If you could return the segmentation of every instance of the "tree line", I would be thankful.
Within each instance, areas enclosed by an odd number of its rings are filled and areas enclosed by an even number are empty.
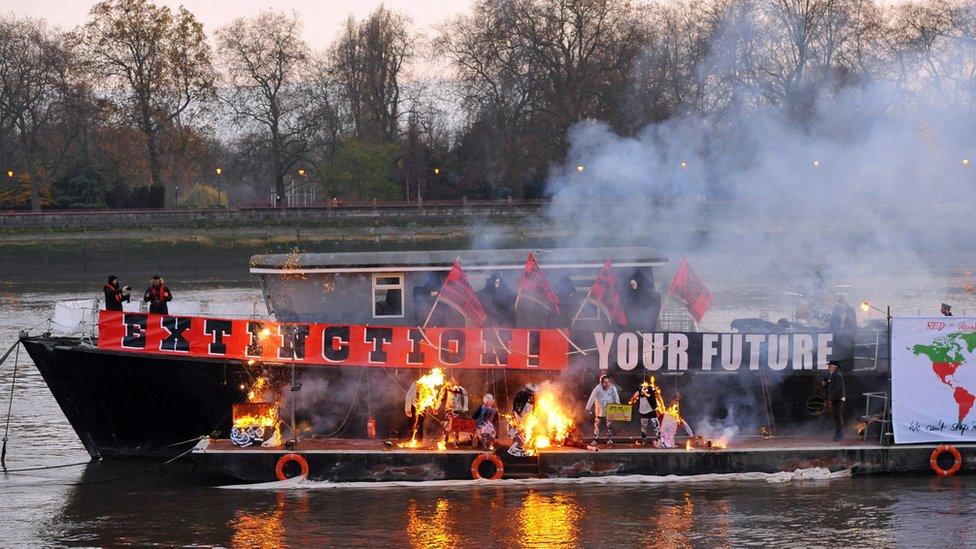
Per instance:
[[[633,135],[649,125],[692,114],[715,125],[742,109],[770,109],[799,128],[810,122],[818,104],[842,92],[883,82],[902,93],[892,109],[928,102],[971,109],[976,92],[976,1],[931,0],[890,5],[868,0],[683,0],[659,3],[624,0],[477,0],[467,13],[443,22],[435,34],[421,35],[406,15],[380,7],[363,19],[349,18],[327,48],[316,52],[304,41],[301,14],[267,11],[207,30],[191,12],[141,0],[103,0],[93,6],[84,24],[72,30],[55,29],[42,20],[6,15],[0,23],[0,208],[84,208],[245,204],[283,206],[291,189],[315,186],[319,196],[380,201],[450,198],[542,197],[549,168],[565,160],[568,129],[581,122],[598,119],[623,135]]]

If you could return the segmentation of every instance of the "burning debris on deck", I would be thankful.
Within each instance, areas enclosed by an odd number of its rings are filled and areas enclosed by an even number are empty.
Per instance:
[[[247,447],[256,444],[266,447],[276,447],[281,445],[280,420],[278,413],[279,403],[269,403],[264,400],[264,395],[268,382],[266,377],[261,376],[256,379],[248,391],[248,403],[237,403],[232,406],[232,419],[231,440],[236,446]]]

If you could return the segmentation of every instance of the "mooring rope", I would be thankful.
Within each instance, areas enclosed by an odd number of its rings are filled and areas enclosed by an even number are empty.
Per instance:
[[[194,450],[195,446],[187,450],[182,452],[174,457],[167,460],[161,463],[140,471],[134,473],[112,478],[74,483],[74,485],[86,485],[101,484],[123,480],[143,475],[152,472],[161,468],[189,454]]]
[[[6,473],[7,469],[5,462],[10,422],[16,379],[18,370],[19,354],[19,341],[13,345],[16,350],[15,357],[8,408],[6,417],[4,435],[2,439],[2,450],[0,450],[0,466]],[[9,350],[4,358],[4,361],[9,354]]]

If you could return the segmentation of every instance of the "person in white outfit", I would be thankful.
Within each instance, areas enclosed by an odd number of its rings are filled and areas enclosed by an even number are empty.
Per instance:
[[[605,424],[606,428],[607,444],[612,446],[613,440],[612,421],[606,418],[606,407],[610,404],[620,404],[619,396],[616,388],[612,383],[611,379],[606,373],[600,376],[600,383],[593,390],[586,404],[585,410],[594,414],[594,431],[592,444],[596,445],[599,439],[601,419]]]

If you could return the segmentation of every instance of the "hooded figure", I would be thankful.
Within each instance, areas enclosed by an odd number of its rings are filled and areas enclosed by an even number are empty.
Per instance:
[[[422,325],[435,301],[441,286],[436,279],[435,275],[431,273],[425,279],[422,284],[413,287],[412,291],[413,305],[415,316],[415,324],[419,326]]]
[[[488,325],[502,327],[515,327],[515,314],[514,307],[516,295],[506,284],[499,273],[495,272],[489,276],[483,289],[477,292],[477,296],[488,317]]]
[[[661,295],[654,289],[653,284],[642,272],[636,271],[628,279],[625,289],[622,293],[622,303],[630,328],[639,330],[656,331],[661,308]]]
[[[561,312],[563,317],[563,326],[569,326],[579,307],[582,296],[577,291],[573,282],[568,276],[565,276],[559,280],[553,289],[559,299]]]

